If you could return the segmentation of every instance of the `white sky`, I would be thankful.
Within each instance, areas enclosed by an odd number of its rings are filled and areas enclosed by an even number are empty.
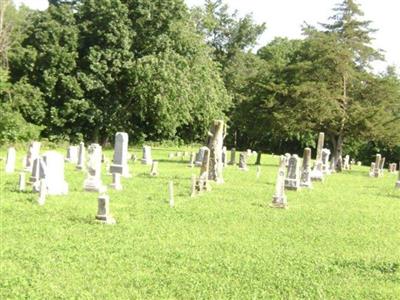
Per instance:
[[[318,22],[326,22],[328,17],[332,15],[332,9],[340,0],[224,0],[232,10],[238,10],[240,15],[251,13],[257,23],[266,22],[267,29],[259,42],[260,46],[264,45],[275,37],[279,36],[291,38],[301,38],[301,25],[305,22],[315,25]],[[374,47],[380,49],[384,49],[387,63],[378,63],[374,65],[375,71],[381,71],[385,70],[387,64],[395,64],[399,72],[400,68],[400,40],[399,36],[400,24],[400,0],[356,0],[360,5],[365,14],[365,19],[373,21],[372,27],[380,30],[374,34],[375,39],[374,43]],[[23,3],[34,9],[45,9],[47,6],[47,0],[13,0],[18,4]],[[185,0],[189,7],[203,4],[204,0]]]

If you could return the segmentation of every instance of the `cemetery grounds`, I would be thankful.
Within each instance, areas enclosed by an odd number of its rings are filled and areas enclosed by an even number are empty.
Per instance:
[[[44,206],[37,205],[37,194],[32,193],[29,186],[25,192],[18,192],[18,172],[25,149],[18,149],[16,173],[4,174],[4,160],[0,169],[0,232],[1,242],[0,299],[9,299],[252,299],[400,299],[400,190],[394,190],[397,175],[386,172],[383,178],[372,178],[368,176],[369,167],[353,166],[353,170],[327,176],[324,183],[314,182],[313,190],[303,189],[299,192],[287,191],[289,210],[269,208],[274,192],[279,156],[262,155],[261,177],[256,180],[255,156],[249,160],[249,172],[239,171],[237,167],[229,166],[224,169],[225,185],[212,184],[212,191],[196,197],[190,198],[191,174],[199,175],[199,168],[188,168],[188,159],[168,159],[168,154],[178,148],[152,149],[153,158],[159,161],[160,176],[149,177],[150,166],[140,164],[141,148],[128,149],[137,155],[138,161],[128,162],[133,178],[122,178],[123,191],[109,190],[111,213],[118,223],[112,226],[98,224],[94,217],[97,211],[97,194],[83,191],[84,172],[75,170],[75,165],[65,163],[65,176],[69,186],[69,194],[65,196],[48,196]],[[175,207],[170,209],[168,202],[168,183],[171,179],[174,183]],[[111,176],[107,176],[103,164],[102,174],[103,184],[111,184]],[[105,155],[111,160],[113,150],[104,150]],[[2,148],[0,156],[5,157],[7,152]],[[178,151],[196,151],[197,149],[182,149]],[[64,154],[66,149],[56,149]]]

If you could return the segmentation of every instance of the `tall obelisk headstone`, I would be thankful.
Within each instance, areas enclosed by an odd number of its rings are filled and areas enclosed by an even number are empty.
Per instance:
[[[285,189],[285,176],[286,164],[286,160],[285,156],[281,156],[280,159],[279,164],[279,168],[277,177],[276,181],[275,192],[271,205],[271,207],[278,208],[287,208],[287,198],[284,191]]]
[[[303,187],[310,188],[312,187],[311,174],[311,150],[310,148],[306,148],[304,149],[303,158],[303,162],[301,170],[300,186]]]

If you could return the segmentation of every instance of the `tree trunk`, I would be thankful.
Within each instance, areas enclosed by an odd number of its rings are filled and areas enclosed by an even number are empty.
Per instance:
[[[343,134],[340,133],[340,134],[334,137],[331,137],[331,139],[333,146],[333,155],[332,159],[336,160],[335,161],[335,163],[334,167],[336,172],[342,172],[342,166],[341,162],[343,151],[342,152],[343,144]]]

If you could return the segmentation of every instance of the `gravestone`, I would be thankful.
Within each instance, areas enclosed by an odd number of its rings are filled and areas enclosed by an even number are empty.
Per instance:
[[[40,180],[45,178],[46,167],[44,162],[42,158],[41,157],[37,157],[33,162],[32,172],[29,181],[32,185],[33,189],[34,192],[38,192],[40,187]]]
[[[124,177],[131,177],[130,172],[129,174],[128,159],[128,146],[129,138],[127,133],[123,132],[117,132],[115,136],[114,153],[113,159],[112,163],[110,167],[110,172],[113,173],[118,173],[122,175]]]
[[[214,181],[218,184],[224,183],[223,174],[223,166],[222,155],[223,141],[226,135],[226,126],[223,120],[214,120],[211,125],[210,130],[208,134],[207,146],[210,151],[210,158],[208,179]]]
[[[152,147],[144,145],[143,148],[143,156],[141,162],[143,164],[147,165],[151,165],[153,161],[152,157],[151,148]]]
[[[271,207],[278,208],[287,208],[287,198],[285,194],[285,177],[286,163],[286,159],[284,155],[280,157],[278,173],[275,186],[275,193],[272,200]]]
[[[209,176],[208,177],[209,170],[210,156],[210,152],[209,150],[206,146],[203,152],[203,160],[200,171],[200,175],[196,183],[196,190],[199,194],[200,193],[204,191],[211,191],[211,187],[208,180]]]
[[[289,153],[285,153],[285,166],[288,167],[289,163],[289,159],[291,158],[291,154]]]
[[[256,170],[256,178],[259,179],[261,174],[261,169],[260,165],[257,165]]]
[[[381,160],[381,154],[376,154],[376,159],[374,169],[374,177],[380,177],[382,174],[380,170]]]
[[[285,188],[289,190],[296,190],[300,189],[300,160],[298,156],[299,155],[292,155],[290,159],[289,160],[289,164],[287,170],[287,175],[285,179]]]
[[[330,173],[329,159],[331,152],[329,149],[324,148],[323,150],[322,148],[322,170],[323,174],[328,174],[328,176],[331,172]]]
[[[92,192],[104,192],[105,188],[102,183],[101,178],[101,165],[102,147],[98,144],[91,144],[88,148],[88,157],[89,155],[88,164],[88,170],[87,177],[84,182],[84,190]]]
[[[77,146],[69,146],[67,150],[67,152],[66,161],[75,164],[79,163],[78,162],[79,147]]]
[[[107,195],[100,195],[98,198],[98,210],[97,214],[95,218],[98,222],[105,224],[111,225],[116,224],[116,223],[115,219],[111,216],[110,212],[109,203],[109,196]]]
[[[350,156],[348,155],[346,155],[343,161],[343,169],[346,170],[350,170]]]
[[[31,172],[33,167],[33,163],[35,159],[39,157],[40,153],[40,149],[41,143],[39,142],[34,141],[30,144],[26,158],[25,169],[27,171]]]
[[[357,161],[357,166],[362,166],[362,162],[361,161]]]
[[[9,147],[7,151],[7,155],[5,169],[5,173],[13,173],[15,170],[16,155],[16,151],[14,147]]]
[[[79,170],[85,170],[85,146],[83,142],[80,142],[78,152],[78,160],[76,168]]]
[[[240,153],[239,160],[239,169],[243,171],[248,171],[247,161],[247,157],[246,153]]]
[[[168,155],[168,159],[173,159],[174,157],[174,153],[169,153]]]
[[[400,189],[400,168],[399,166],[398,179],[396,183],[395,187]]]
[[[246,152],[246,153],[248,157],[252,156],[253,153],[251,149],[247,149]]]
[[[39,191],[38,204],[42,206],[45,204],[47,192],[46,182],[44,178],[41,178],[39,182]]]
[[[202,147],[201,147],[196,155],[195,164],[195,166],[199,167],[199,166],[201,167],[203,163],[203,160],[205,151],[209,150],[208,147],[204,146]]]
[[[379,168],[380,176],[383,176],[384,174],[384,173],[385,157],[383,157],[380,162]]]
[[[370,177],[375,177],[375,164],[376,163],[372,162],[370,167],[369,174]]]
[[[121,182],[121,174],[117,173],[112,173],[112,183],[110,185],[111,188],[117,190],[122,190],[123,188]]]
[[[301,171],[300,182],[300,186],[303,187],[310,188],[312,187],[311,174],[311,149],[309,148],[305,148],[304,150],[303,157],[303,161]]]
[[[26,187],[26,185],[25,172],[21,172],[19,175],[19,191],[25,191]]]
[[[192,151],[190,154],[189,165],[189,167],[193,168],[194,167],[195,159],[195,155]]]
[[[324,143],[324,133],[320,131],[319,135],[317,147],[317,151],[315,164],[313,169],[311,173],[311,180],[316,181],[323,181],[323,168],[322,155],[322,151]]]
[[[157,176],[159,175],[158,166],[158,161],[153,161],[152,164],[150,174],[150,176]]]
[[[236,150],[237,149],[233,148],[232,147],[230,157],[230,162],[229,160],[228,165],[236,165]]]
[[[45,166],[45,174],[44,176],[47,187],[47,194],[52,195],[64,195],[68,194],[68,185],[65,180],[64,175],[64,159],[63,155],[57,152],[53,151],[48,151],[42,156],[43,162]]]

